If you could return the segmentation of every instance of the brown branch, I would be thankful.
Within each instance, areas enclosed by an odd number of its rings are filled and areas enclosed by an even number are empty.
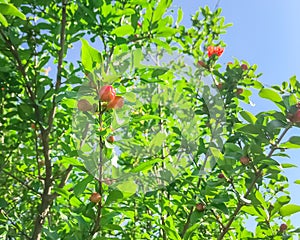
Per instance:
[[[240,200],[237,205],[235,210],[225,227],[223,229],[219,237],[218,236],[218,240],[222,240],[226,234],[229,230],[231,226],[231,225],[237,216],[244,204],[241,200]],[[243,197],[243,198],[247,199],[248,195],[249,196],[258,180],[262,177],[263,167],[261,167],[261,169],[257,172],[255,177],[252,181],[250,185],[247,190],[247,191]],[[293,125],[289,124],[282,133],[279,137],[276,142],[276,145],[272,147],[268,155],[267,154],[267,158],[270,158],[273,154],[274,152],[277,148],[277,143],[278,145],[291,127]]]
[[[18,69],[21,73],[23,77],[27,80],[27,75],[25,69],[19,56],[19,54],[16,47],[11,41],[5,34],[2,30],[1,28],[0,30],[0,34],[3,39],[5,42],[10,51],[17,63],[16,65]],[[30,93],[32,93],[31,90]],[[29,95],[32,96],[34,95]]]
[[[220,218],[217,214],[212,208],[211,211],[216,219],[216,220],[219,224],[221,227],[222,230],[223,228],[224,230],[225,226],[220,220]]]
[[[61,23],[60,42],[60,49],[58,55],[57,75],[56,77],[55,92],[56,94],[54,94],[52,102],[52,108],[49,115],[48,120],[48,124],[47,133],[49,134],[53,125],[54,118],[56,110],[57,105],[56,102],[56,95],[58,91],[61,86],[62,80],[62,76],[63,62],[65,46],[66,30],[66,16],[67,18],[66,10],[67,0],[62,0],[62,16]]]
[[[52,166],[49,149],[49,135],[53,124],[56,108],[56,95],[54,95],[52,102],[52,108],[49,115],[48,121],[48,125],[47,129],[41,129],[43,153],[45,160],[45,170],[46,174],[44,184],[44,190],[42,195],[42,199],[35,222],[32,235],[32,240],[40,240],[42,232],[42,227],[49,212],[52,203],[55,197],[51,192],[53,186],[52,177]],[[55,87],[56,93],[61,85],[62,61],[63,63],[65,40],[66,18],[66,0],[62,0],[62,15],[61,22],[60,45],[60,49],[58,55],[58,65],[57,78]]]

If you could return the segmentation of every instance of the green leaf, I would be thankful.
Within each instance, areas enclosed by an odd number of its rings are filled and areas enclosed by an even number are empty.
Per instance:
[[[190,227],[188,229],[184,235],[183,239],[186,240],[190,239],[190,235],[197,229],[200,227],[201,223],[196,223],[194,224]]]
[[[0,3],[0,13],[4,15],[7,15],[14,16],[18,17],[23,20],[26,20],[26,16],[22,13],[13,5],[12,4]]]
[[[154,115],[146,115],[144,116],[143,116],[139,118],[133,119],[132,122],[139,122],[143,120],[158,120],[162,119],[158,116]]]
[[[173,216],[172,215],[168,216],[165,222],[167,223],[165,225],[161,225],[161,227],[162,227],[166,230],[168,237],[168,239],[181,240],[181,238],[175,225],[174,224]],[[168,226],[170,227],[167,227]]]
[[[283,101],[287,109],[291,109],[289,108],[296,105],[298,101],[296,96],[292,94],[293,95],[289,95],[283,96]]]
[[[128,180],[128,181],[123,182],[117,185],[116,188],[120,190],[122,193],[124,197],[128,197],[132,195],[136,192],[137,188],[137,186],[135,182],[133,181]]]
[[[289,143],[290,141],[293,145],[294,144],[300,145],[300,137],[298,136],[293,136],[289,139]]]
[[[162,133],[160,132],[156,134],[153,138],[150,144],[150,148],[154,148],[156,149],[157,147],[161,148],[164,141],[165,141],[166,137],[167,137],[165,133]]]
[[[115,230],[121,232],[119,231],[124,231],[124,230],[121,226],[114,224],[106,224],[104,225],[103,223],[103,229],[106,229],[112,231],[110,230]]]
[[[86,188],[87,184],[93,180],[94,179],[93,176],[90,175],[88,176],[84,179],[75,185],[73,190],[75,195],[78,196],[82,194]]]
[[[276,201],[274,204],[274,209],[271,211],[271,215],[273,215],[277,213],[280,209],[283,206],[289,203],[291,199],[289,196],[280,196]]]
[[[290,79],[290,84],[293,89],[296,88],[297,80],[296,76],[292,76]]]
[[[0,13],[0,23],[5,27],[9,26],[8,25],[8,23],[5,17]]]
[[[252,206],[243,206],[241,210],[245,212],[246,213],[250,214],[252,216],[260,216],[260,212],[259,214],[256,209]]]
[[[183,13],[182,8],[179,8],[177,12],[177,16],[176,25],[179,25],[183,18]]]
[[[83,165],[78,159],[71,157],[63,156],[61,161],[60,162],[64,164],[69,164],[75,166],[83,166]]]
[[[296,184],[300,184],[300,180],[295,180],[294,183]]]
[[[264,159],[259,161],[260,164],[265,165],[271,166],[272,165],[278,165],[276,166],[281,165],[275,160],[270,158],[268,159]]]
[[[255,193],[256,200],[257,199],[264,208],[267,208],[265,200],[263,197],[261,192],[257,191]]]
[[[133,64],[134,68],[137,68],[135,69],[145,67],[142,63],[143,59],[144,59],[144,55],[141,49],[137,49],[135,50],[134,50],[132,58],[133,58]]]
[[[72,196],[69,201],[71,205],[71,206],[78,207],[83,203],[77,198],[78,197]]]
[[[227,144],[226,142],[224,146],[227,153],[228,152],[242,153],[242,149],[240,147],[233,143],[228,142]]]
[[[7,201],[3,198],[0,198],[0,208],[3,209],[7,207],[8,205]]]
[[[280,215],[284,217],[287,216],[294,214],[298,212],[300,212],[300,206],[295,204],[289,204],[287,205],[286,205],[280,208]]]
[[[255,123],[257,119],[253,114],[247,111],[241,111],[240,114],[246,121],[252,124],[256,124]]]
[[[218,204],[212,203],[212,207],[213,206],[217,209],[218,209],[224,213],[225,214],[229,214],[229,211],[225,203],[220,203]]]
[[[281,102],[282,100],[282,98],[275,90],[271,89],[264,88],[259,92],[259,96],[263,98],[268,99],[276,103]]]
[[[164,12],[165,14],[168,7],[169,7],[172,2],[171,0],[160,0],[154,12],[153,21],[154,22],[158,21],[162,19]]]
[[[218,194],[220,195],[216,195],[214,199],[212,199],[212,203],[216,204],[225,203],[223,202],[228,202],[229,200],[229,198],[227,194]]]
[[[164,160],[160,159],[154,159],[152,160],[151,160],[144,162],[141,163],[136,167],[131,170],[132,173],[135,173],[150,169],[151,168],[152,168],[154,164],[160,162]]]
[[[292,136],[287,142],[280,144],[280,147],[283,148],[300,148],[300,137],[296,136]]]
[[[292,168],[296,167],[296,168],[299,166],[289,163],[283,163],[281,164],[282,168]]]
[[[155,77],[162,75],[168,71],[169,69],[170,68],[166,68],[162,67],[163,68],[157,68],[153,71],[151,76],[154,78]]]
[[[107,205],[107,206],[113,202],[119,201],[119,200],[123,199],[123,195],[121,191],[117,189],[115,189],[111,191],[108,196],[105,204]]]
[[[156,34],[157,37],[171,37],[175,35],[178,31],[179,30],[169,27],[164,27],[162,28],[163,27],[159,28]]]
[[[68,198],[70,194],[70,192],[65,189],[61,188],[54,188],[53,191],[57,193],[61,196],[67,199],[68,199]]]
[[[77,100],[73,99],[64,98],[61,102],[61,104],[65,104],[68,108],[76,108],[77,104]]]
[[[130,25],[124,25],[119,27],[118,27],[111,32],[111,34],[114,34],[118,36],[118,37],[122,37],[126,35],[130,35],[134,33],[134,28]]]
[[[278,198],[276,202],[281,203],[279,204],[284,205],[290,202],[291,199],[290,196],[282,196]]]
[[[257,126],[252,124],[247,124],[249,125],[245,125],[239,128],[238,129],[238,130],[243,132],[247,134],[263,134],[263,133],[260,127]]]
[[[17,106],[18,110],[18,112],[21,118],[24,118],[31,117],[33,113],[33,111],[32,107],[31,107],[27,104],[23,103]]]
[[[125,99],[130,102],[135,103],[136,101],[136,97],[135,93],[131,92],[128,92],[124,94]]]
[[[84,39],[81,39],[82,44],[81,53],[81,60],[84,67],[87,71],[92,72],[95,67],[99,67],[101,65],[102,61],[102,57],[99,51],[89,45],[88,41]]]
[[[120,215],[120,213],[115,211],[111,212],[110,212],[106,214],[103,214],[103,216],[101,220],[101,225],[104,226],[108,225],[108,224],[112,223],[112,221],[116,216]]]

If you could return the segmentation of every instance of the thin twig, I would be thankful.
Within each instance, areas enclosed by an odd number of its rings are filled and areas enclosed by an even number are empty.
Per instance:
[[[22,235],[26,237],[24,238],[31,240],[31,237],[24,232],[21,228],[20,225],[16,224],[14,221],[10,220],[9,216],[4,211],[3,209],[0,209],[0,213],[2,213],[8,220],[21,234]]]
[[[48,124],[47,133],[50,133],[51,129],[52,128],[55,114],[57,105],[56,100],[56,93],[57,94],[59,89],[60,89],[62,81],[62,76],[63,62],[65,46],[66,28],[66,16],[67,18],[66,9],[67,2],[66,0],[62,0],[62,16],[61,23],[60,42],[60,49],[58,55],[58,59],[57,72],[55,88],[55,93],[53,97],[52,104],[52,108],[49,115],[48,120]]]
[[[6,45],[10,51],[13,56],[13,57],[16,62],[17,69],[18,69],[25,81],[25,89],[33,106],[35,111],[35,115],[37,123],[38,123],[41,130],[43,129],[43,126],[40,121],[41,116],[40,112],[39,107],[36,102],[36,98],[34,93],[31,88],[29,84],[29,80],[28,75],[27,75],[25,66],[23,65],[16,46],[12,43],[12,42],[5,34],[2,30],[1,28],[0,30],[0,34],[3,39],[4,40]]]
[[[244,204],[242,201],[239,201],[234,212],[230,218],[228,222],[218,238],[218,240],[222,240],[226,234],[229,230],[231,226],[231,225],[240,211]],[[249,196],[258,180],[259,179],[262,177],[263,167],[261,167],[261,168],[256,174],[246,192],[243,197],[243,198],[247,199],[248,195]],[[276,142],[276,144],[279,144],[288,131],[292,126],[293,125],[289,124],[282,133],[279,137]],[[278,148],[275,146],[273,146],[267,156],[267,158],[269,158],[273,155],[274,151]]]
[[[219,5],[221,1],[222,0],[218,0],[215,6],[214,11],[216,11],[219,7]]]
[[[221,227],[222,230],[223,228],[224,230],[225,226],[220,220],[220,218],[217,214],[212,208],[211,211],[215,217],[215,218]]]
[[[34,189],[26,183],[9,172],[4,169],[2,169],[0,170],[9,176],[17,181],[30,190],[39,195],[41,195],[41,193],[40,193]]]

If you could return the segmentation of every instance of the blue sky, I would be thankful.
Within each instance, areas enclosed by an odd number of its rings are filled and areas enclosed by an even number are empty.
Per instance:
[[[222,14],[225,18],[225,23],[233,23],[232,27],[228,28],[227,33],[221,37],[227,45],[226,49],[219,62],[225,66],[230,61],[234,58],[241,60],[245,60],[251,64],[258,64],[258,72],[264,73],[259,80],[268,85],[282,84],[280,83],[287,80],[295,74],[300,80],[300,62],[298,61],[300,53],[299,43],[300,41],[300,29],[299,25],[300,21],[300,0],[290,0],[286,1],[278,0],[256,0],[248,1],[226,0],[220,0],[219,5],[222,9]],[[207,5],[213,10],[218,0],[174,0],[174,7],[182,7],[184,14],[183,24],[190,25],[190,17],[198,8]],[[292,198],[291,203],[300,204],[300,185],[294,184],[294,180],[300,179],[299,168],[294,168],[285,170],[286,175],[288,176],[290,185],[289,189]],[[263,110],[277,109],[275,106],[254,96],[252,100],[257,105],[253,107],[247,107],[247,110],[256,113]],[[288,151],[291,156],[291,159],[276,159],[281,162],[287,162],[299,165],[299,157],[300,149]],[[300,212],[292,216],[292,222],[296,227],[300,227]],[[300,135],[299,129],[295,129],[290,133],[293,135]]]

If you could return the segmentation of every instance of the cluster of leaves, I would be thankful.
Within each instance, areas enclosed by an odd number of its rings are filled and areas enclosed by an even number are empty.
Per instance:
[[[14,5],[4,2],[0,4],[0,45],[1,49],[0,88],[0,127],[1,149],[0,168],[1,173],[0,202],[0,236],[4,239],[234,239],[289,239],[299,234],[300,229],[294,229],[287,216],[299,211],[299,206],[290,204],[287,179],[281,170],[293,164],[281,164],[275,159],[287,156],[284,149],[300,147],[299,137],[284,138],[288,131],[299,126],[294,116],[298,109],[300,83],[294,77],[280,86],[265,87],[258,81],[257,66],[236,60],[224,69],[218,62],[221,52],[217,55],[207,56],[207,47],[212,46],[226,46],[220,37],[229,25],[225,25],[220,8],[212,12],[208,7],[200,8],[192,17],[192,27],[188,28],[180,24],[183,16],[182,10],[178,9],[176,19],[171,0],[89,1],[52,0],[46,3],[32,1],[11,1]],[[99,86],[111,84],[126,101],[122,109],[102,112],[94,95],[95,84]],[[242,109],[241,103],[250,104],[252,89],[258,90],[260,96],[273,102],[278,109],[259,113],[255,115]],[[75,115],[77,98],[86,97],[97,106],[92,113]],[[244,227],[248,216],[254,216],[257,224],[255,233]],[[93,192],[101,193],[101,202],[94,202],[89,200]],[[76,62],[72,58],[77,49],[81,42],[81,59]],[[85,135],[85,126],[90,126],[93,136]],[[105,140],[112,134],[117,138],[114,143]],[[89,153],[96,142],[95,152]],[[205,79],[212,80],[206,84]],[[284,221],[287,227],[281,225]]]

